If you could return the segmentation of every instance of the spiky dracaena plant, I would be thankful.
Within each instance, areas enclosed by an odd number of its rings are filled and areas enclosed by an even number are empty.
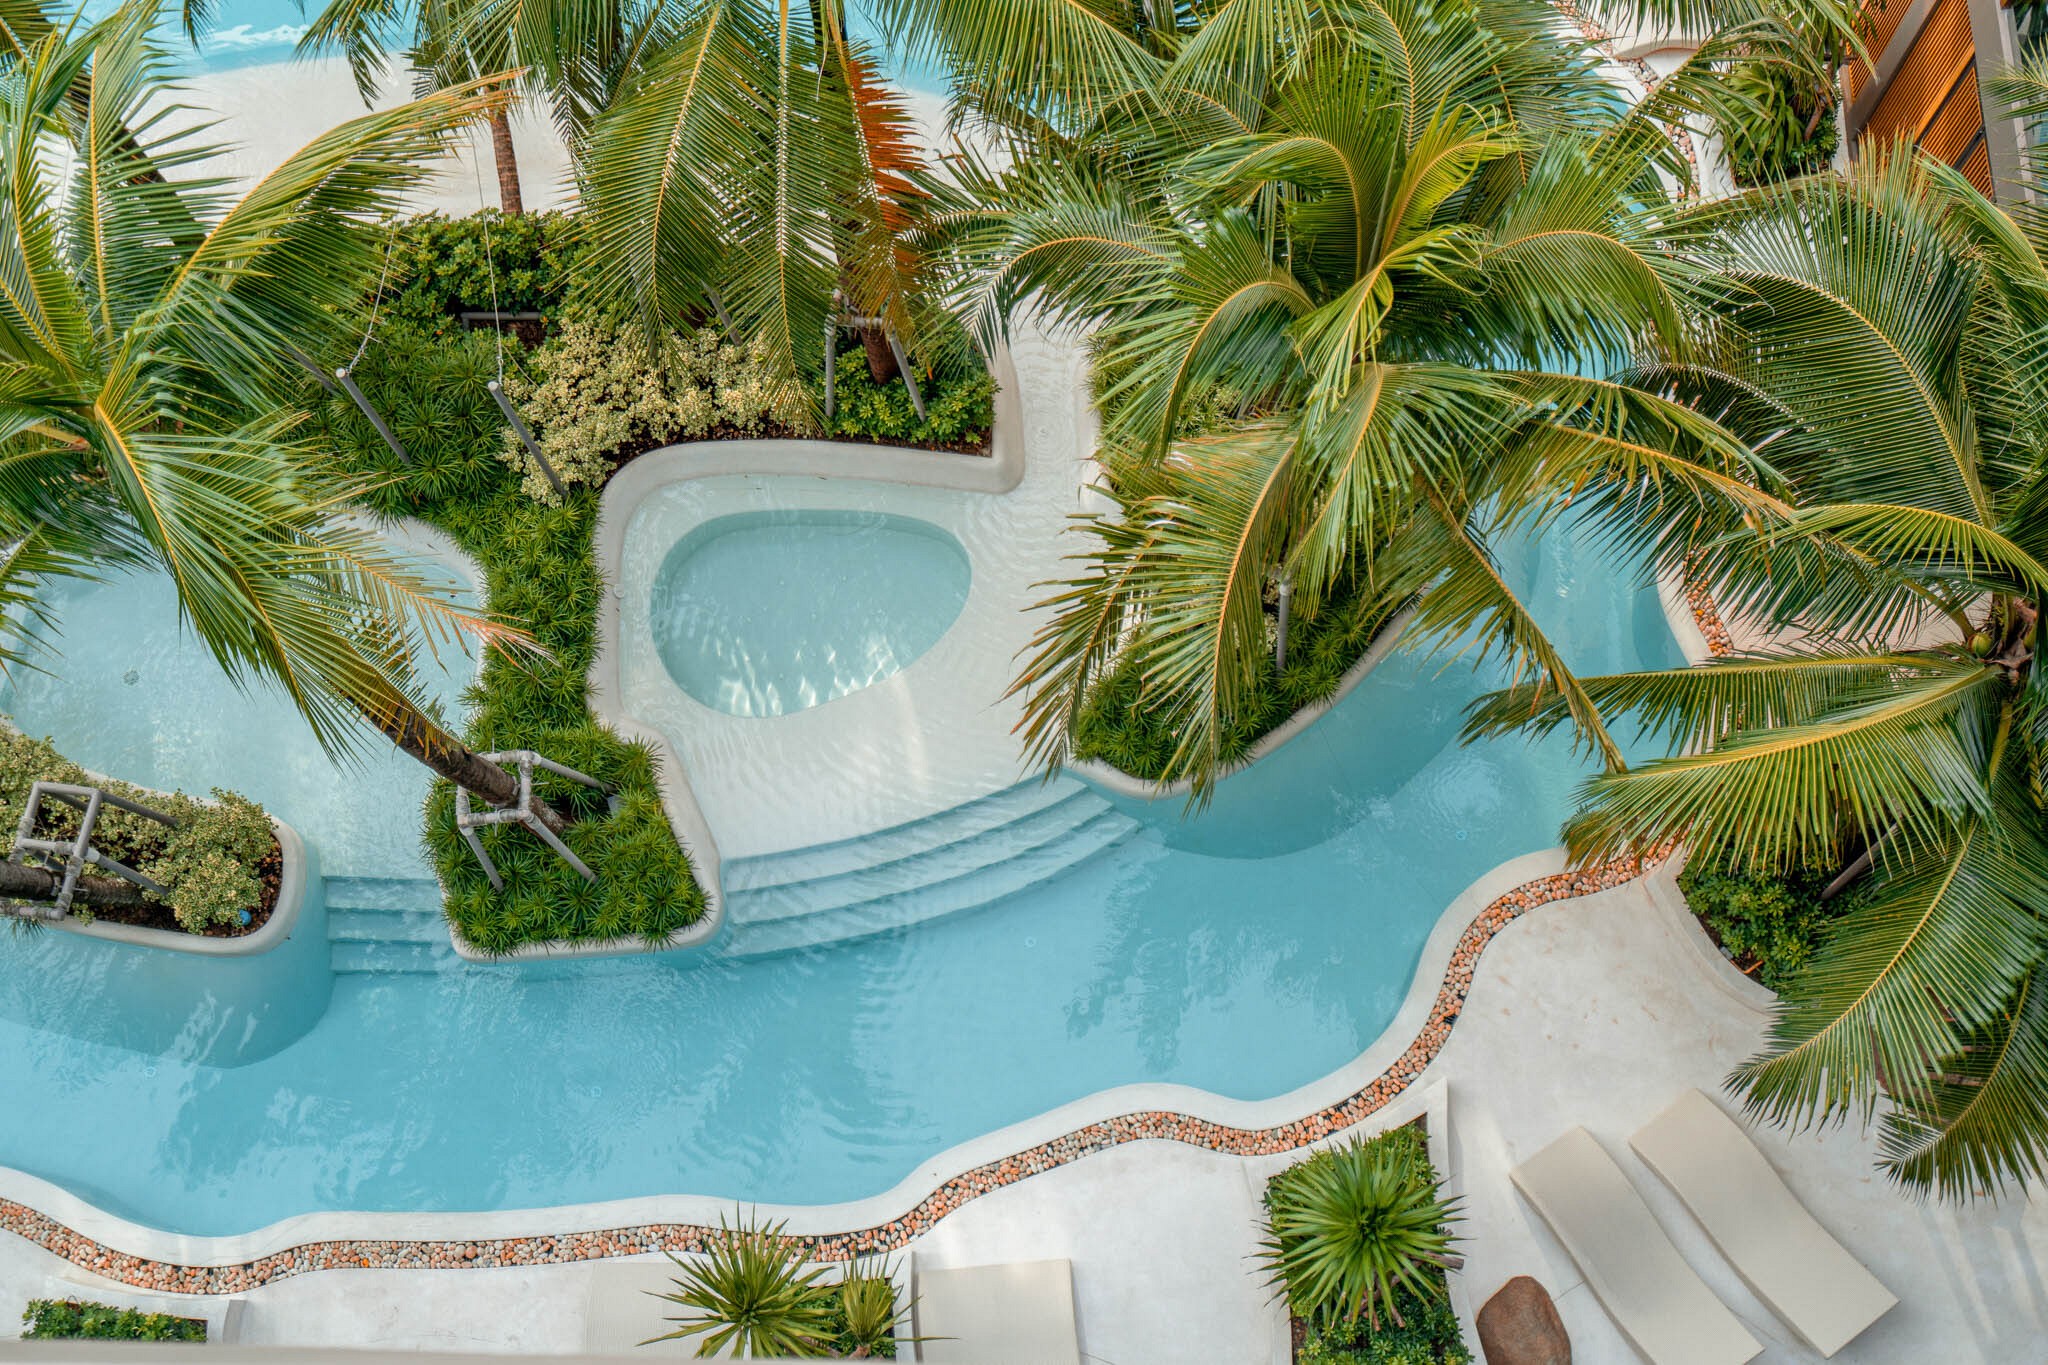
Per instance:
[[[1105,675],[1142,678],[1140,703],[1177,742],[1160,775],[1207,791],[1235,753],[1271,656],[1273,582],[1291,582],[1296,615],[1313,619],[1339,585],[1363,579],[1392,604],[1420,596],[1408,630],[1441,645],[1470,641],[1536,672],[1593,733],[1605,763],[1622,761],[1559,654],[1499,572],[1489,542],[1564,507],[1629,508],[1660,527],[1755,514],[1772,505],[1743,449],[1686,405],[1576,373],[1625,356],[1642,336],[1679,337],[1699,272],[1672,243],[1674,224],[1657,172],[1684,169],[1662,121],[1705,104],[1711,53],[1631,110],[1547,6],[1515,0],[1399,0],[1319,7],[1227,5],[1092,117],[1068,102],[1071,134],[1019,119],[1011,138],[1034,151],[1000,172],[965,164],[938,217],[972,317],[993,335],[1023,309],[1093,330],[1104,413],[1102,454],[1116,511],[1083,523],[1082,569],[1059,591],[1020,678],[1029,744],[1049,764],[1067,759],[1075,726]],[[1217,389],[1239,397],[1217,429],[1189,434],[1182,414]]]
[[[830,1294],[822,1269],[806,1269],[800,1249],[783,1235],[784,1223],[760,1226],[742,1219],[736,1228],[721,1217],[720,1230],[703,1256],[687,1261],[672,1257],[678,1268],[674,1290],[654,1296],[684,1308],[687,1315],[668,1318],[679,1327],[642,1344],[664,1341],[697,1341],[697,1356],[706,1359],[725,1352],[754,1357],[818,1355],[830,1342],[833,1329]]]
[[[1581,679],[1582,693],[1602,716],[1639,718],[1679,755],[1590,779],[1566,838],[1580,861],[1683,839],[1703,865],[1775,872],[1820,863],[1870,880],[1816,956],[1782,984],[1766,1048],[1732,1077],[1753,1112],[1793,1124],[1882,1111],[1882,1166],[1903,1185],[1959,1197],[2041,1177],[2048,1154],[2048,850],[2040,785],[2048,766],[2048,675],[2036,666],[2037,624],[2048,582],[2048,223],[2030,206],[2000,209],[1949,168],[1905,151],[1867,155],[1854,173],[1762,189],[1706,211],[1723,241],[1708,324],[1626,376],[1631,384],[1700,405],[1772,462],[1795,507],[1784,520],[1698,538],[1692,549],[1725,608],[1770,625],[1799,625],[1798,640],[1686,669]],[[1555,703],[1523,687],[1484,699],[1470,722],[1475,735],[1569,723]]]
[[[1404,1293],[1425,1301],[1441,1292],[1440,1272],[1450,1263],[1457,1202],[1442,1199],[1416,1141],[1399,1132],[1351,1142],[1318,1154],[1277,1176],[1267,1194],[1267,1234],[1259,1253],[1277,1290],[1284,1294],[1295,1314],[1307,1319],[1354,1319],[1362,1314],[1376,1331],[1383,1314],[1400,1325],[1399,1297]]]
[[[348,749],[372,726],[438,772],[496,801],[516,796],[509,776],[464,748],[416,697],[410,662],[418,646],[456,633],[503,641],[515,638],[488,618],[458,610],[394,560],[372,533],[336,521],[335,510],[364,491],[310,445],[301,405],[308,387],[295,355],[339,348],[340,329],[376,276],[384,240],[375,221],[395,211],[458,132],[499,105],[500,96],[468,86],[348,122],[316,138],[235,198],[210,164],[219,150],[173,127],[176,92],[154,38],[160,7],[142,0],[91,26],[81,20],[0,55],[0,469],[0,599],[26,606],[41,579],[118,563],[155,565],[172,577],[185,621],[230,674],[280,686],[329,748]],[[8,636],[0,658],[19,659],[19,636]]]

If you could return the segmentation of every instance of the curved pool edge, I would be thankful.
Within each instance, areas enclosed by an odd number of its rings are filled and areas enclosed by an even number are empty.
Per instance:
[[[695,946],[712,937],[723,923],[722,857],[679,754],[666,734],[635,716],[624,702],[619,663],[620,580],[627,531],[641,502],[668,485],[703,478],[742,476],[810,478],[888,483],[999,495],[1015,490],[1026,471],[1020,386],[1011,354],[1004,347],[989,366],[997,385],[988,455],[816,440],[772,439],[691,442],[662,447],[635,457],[612,475],[601,497],[592,548],[604,589],[597,612],[595,647],[586,680],[591,714],[627,739],[648,744],[654,755],[657,784],[671,828],[690,857],[707,909],[699,921],[654,944],[587,943],[558,940],[526,945],[502,956],[483,955],[456,935],[454,949],[466,959],[481,962],[614,956]]]
[[[1255,743],[1244,758],[1218,775],[1218,781],[1248,769],[1301,735],[1338,705],[1398,646],[1417,609],[1410,605],[1388,619],[1365,652],[1344,673],[1330,696],[1301,708]],[[1085,759],[1066,765],[1066,771],[1118,796],[1151,801],[1191,795],[1195,787],[1191,778],[1162,782],[1137,777],[1101,760]]]
[[[890,1189],[864,1199],[828,1205],[751,1205],[764,1217],[783,1222],[818,1260],[842,1260],[867,1251],[900,1249],[979,1196],[1102,1150],[1140,1141],[1164,1139],[1243,1158],[1284,1154],[1344,1133],[1414,1091],[1451,1035],[1483,949],[1500,930],[1538,906],[1612,889],[1656,869],[1656,860],[1624,859],[1573,873],[1559,848],[1509,859],[1474,881],[1438,916],[1398,1012],[1374,1042],[1351,1062],[1306,1085],[1271,1099],[1243,1102],[1187,1086],[1143,1082],[1100,1091],[955,1146],[920,1164]],[[481,1212],[320,1212],[298,1215],[240,1235],[206,1236],[171,1233],[122,1219],[41,1178],[0,1166],[0,1227],[97,1275],[145,1288],[189,1294],[228,1294],[313,1271],[350,1268],[480,1268],[577,1262],[666,1251],[699,1251],[735,1204],[731,1197],[667,1194],[564,1206]]]

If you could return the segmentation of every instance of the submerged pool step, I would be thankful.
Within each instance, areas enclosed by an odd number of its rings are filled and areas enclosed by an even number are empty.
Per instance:
[[[432,973],[459,969],[461,963],[450,942],[438,884],[427,879],[331,877],[325,880],[331,965],[336,974]]]
[[[970,865],[965,871],[853,902],[834,902],[808,912],[754,919],[744,916],[738,895],[729,900],[729,920],[720,950],[730,956],[755,956],[871,936],[991,905],[1074,868],[1125,840],[1140,826],[1095,797],[1093,806],[1079,822],[1020,847],[1003,840],[1004,856]]]
[[[1099,801],[1082,783],[1070,778],[1059,778],[1049,783],[1033,779],[917,820],[850,839],[778,853],[727,860],[721,870],[721,884],[729,897],[770,887],[823,879],[909,858],[974,839],[1083,794]]]
[[[1018,816],[968,836],[905,853],[905,842],[883,836],[873,848],[871,860],[851,869],[802,879],[736,888],[727,882],[727,911],[734,922],[758,923],[839,910],[958,879],[1039,848],[1081,829],[1111,809],[1101,797],[1077,786],[1052,801],[1027,805]]]

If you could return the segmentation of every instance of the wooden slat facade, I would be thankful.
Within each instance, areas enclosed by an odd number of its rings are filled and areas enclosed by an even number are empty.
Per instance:
[[[1858,146],[1883,145],[1904,138],[1961,170],[1983,193],[1992,193],[1993,184],[1967,0],[1937,0],[1857,134]],[[1886,8],[1873,15],[1872,51],[1881,52],[1875,25],[1889,19],[1888,37],[1895,32],[1909,0],[1886,0]]]

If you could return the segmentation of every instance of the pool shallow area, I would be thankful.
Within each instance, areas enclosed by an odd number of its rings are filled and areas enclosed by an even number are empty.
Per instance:
[[[887,679],[928,651],[955,621],[967,599],[972,566],[956,538],[928,522],[879,512],[815,510],[742,513],[716,518],[681,538],[668,553],[653,584],[648,616],[654,645],[673,679],[696,700],[732,716],[775,716],[824,704]]]
[[[124,1046],[68,1026],[56,993],[83,994],[104,1014],[158,1007],[113,990],[93,957],[47,973],[48,944],[0,936],[0,1094],[0,1162],[59,1184],[117,1215],[178,1232],[225,1235],[315,1210],[493,1210],[674,1193],[798,1205],[877,1195],[947,1148],[1097,1091],[1136,1082],[1173,1082],[1244,1100],[1279,1096],[1343,1067],[1383,1032],[1405,994],[1428,932],[1457,893],[1506,858],[1551,845],[1584,767],[1563,740],[1458,745],[1461,708],[1493,680],[1396,652],[1303,737],[1222,784],[1213,805],[1188,819],[1177,802],[1121,805],[1124,836],[986,907],[875,936],[760,957],[684,952],[625,959],[338,973],[318,1022],[279,1047]],[[1677,661],[1654,595],[1566,529],[1503,552],[1504,571],[1588,672]],[[263,773],[322,762],[287,727],[244,745],[248,713],[210,703],[191,716],[221,734],[209,781],[254,788]],[[367,886],[418,876],[417,859],[364,825],[306,823],[308,838]],[[161,649],[170,619],[100,625],[91,595],[70,604],[74,629],[103,642],[108,666]],[[26,729],[46,730],[29,693],[15,693]]]

